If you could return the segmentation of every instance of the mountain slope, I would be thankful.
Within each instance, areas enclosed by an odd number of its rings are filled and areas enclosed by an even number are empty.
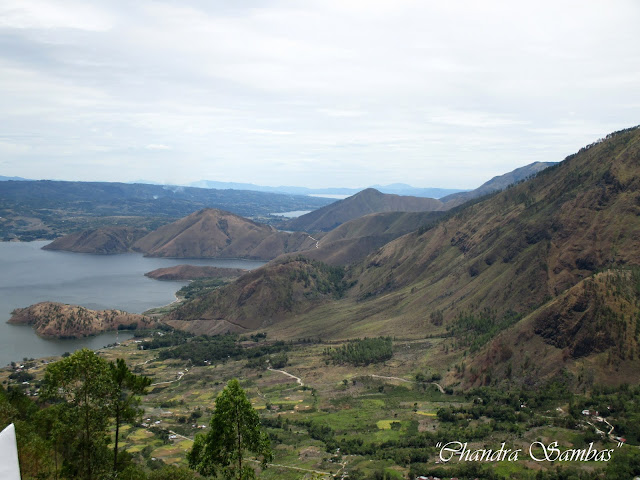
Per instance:
[[[640,127],[619,132],[583,149],[556,166],[545,170],[532,179],[489,197],[447,213],[440,221],[390,242],[348,271],[341,282],[350,287],[342,299],[326,298],[299,305],[295,314],[284,311],[279,316],[261,315],[259,297],[241,295],[237,285],[221,288],[203,304],[200,319],[217,314],[221,308],[246,328],[269,324],[270,334],[280,338],[319,336],[326,338],[385,335],[424,336],[451,333],[452,354],[460,356],[473,347],[474,363],[483,352],[498,351],[493,339],[500,331],[512,331],[530,320],[537,310],[537,327],[530,332],[532,344],[541,346],[530,353],[543,362],[547,352],[567,349],[567,358],[584,362],[620,347],[618,326],[598,336],[598,315],[586,315],[579,321],[570,317],[573,307],[558,310],[558,315],[544,315],[540,309],[601,269],[640,264]],[[269,272],[269,281],[279,284],[296,275],[291,271],[274,271]],[[575,307],[586,312],[597,312],[597,296],[586,296],[586,306]],[[242,310],[252,309],[251,322],[233,311],[242,298]],[[550,374],[564,368],[550,352]],[[627,335],[637,327],[627,319],[632,310],[625,310]],[[273,296],[269,308],[276,309],[283,307],[278,296]],[[633,342],[625,340],[629,348],[636,349]],[[629,361],[619,367],[628,371]],[[638,368],[632,379],[640,376]]]
[[[346,222],[372,213],[401,211],[408,212],[436,211],[442,209],[442,202],[435,199],[402,196],[390,194],[384,194],[370,187],[350,197],[296,218],[286,223],[285,228],[290,230],[314,232],[321,231],[327,232]]]
[[[163,318],[164,322],[175,327],[202,334],[217,334],[229,331],[236,332],[262,328],[288,317],[302,313],[326,299],[342,295],[346,287],[343,281],[343,269],[300,257],[275,261],[246,274],[227,286],[185,303]]]
[[[59,237],[49,244],[43,247],[44,250],[61,250],[81,253],[104,254],[116,254],[129,252],[134,243],[148,233],[148,230],[131,227],[103,227],[105,228],[92,229],[67,235],[63,237]]]
[[[605,271],[583,280],[496,337],[483,349],[467,360],[469,368],[455,375],[455,380],[467,385],[480,385],[501,380],[528,385],[539,383],[543,379],[557,374],[559,369],[563,369],[567,381],[575,388],[590,388],[595,384],[615,384],[636,380],[640,371],[640,319],[638,308],[640,297],[640,271],[636,269],[614,269]]]
[[[168,225],[163,226],[143,237],[134,244],[133,249],[154,257],[195,258],[234,258],[271,259],[283,253],[294,251],[308,247],[315,243],[308,235],[301,233],[292,233],[280,232],[270,226],[257,223],[230,213],[214,209],[203,209]]]
[[[322,236],[316,233],[313,237],[319,239],[315,247],[298,252],[301,255],[333,265],[347,265],[361,260],[374,251],[392,240],[417,229],[424,225],[434,221],[444,213],[442,212],[384,212],[371,214],[346,222]]]
[[[396,291],[412,283],[430,288],[419,299],[452,313],[465,309],[499,306],[500,310],[528,311],[537,306],[548,296],[555,296],[603,266],[640,262],[640,208],[638,198],[640,179],[638,164],[640,157],[640,134],[638,129],[620,133],[569,158],[557,166],[546,170],[530,181],[517,185],[484,201],[464,208],[433,228],[403,237],[387,245],[360,267],[358,296],[375,296],[384,291]]]
[[[536,162],[519,168],[505,174],[494,177],[477,188],[467,192],[454,193],[441,198],[440,200],[444,203],[447,210],[471,200],[494,192],[503,190],[509,186],[526,179],[557,163],[555,162]]]

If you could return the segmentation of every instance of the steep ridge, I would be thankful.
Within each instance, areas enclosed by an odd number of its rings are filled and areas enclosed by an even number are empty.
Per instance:
[[[640,181],[638,162],[640,155],[640,130],[634,129],[617,134],[570,157],[556,167],[545,170],[532,180],[515,186],[486,200],[451,213],[448,218],[432,228],[417,232],[390,243],[360,266],[358,277],[360,287],[357,296],[374,296],[386,290],[395,290],[415,282],[430,287],[423,300],[453,312],[462,309],[499,305],[502,310],[527,311],[539,305],[546,296],[555,296],[604,266],[639,262],[640,202],[638,192]]]
[[[116,254],[129,252],[136,241],[148,234],[148,230],[132,227],[103,227],[70,234],[56,239],[42,248],[45,250],[58,250],[71,251],[81,253],[104,254]]]
[[[532,385],[563,370],[566,382],[575,388],[590,388],[595,384],[614,384],[638,380],[640,372],[640,317],[638,307],[640,299],[640,272],[637,268],[607,270],[584,280],[533,312],[515,325],[501,333],[476,354],[467,359],[468,368],[457,372],[453,379],[467,385],[478,385],[506,381]]]
[[[190,258],[232,258],[271,259],[281,254],[312,246],[315,242],[306,234],[281,232],[270,226],[257,223],[230,213],[214,209],[203,209],[175,222],[161,227],[137,241],[132,248],[148,256],[159,257]]]
[[[384,194],[372,188],[368,188],[350,197],[318,209],[287,222],[284,228],[291,230],[313,232],[327,232],[346,222],[372,213],[385,212],[417,212],[441,210],[443,204],[439,200],[427,198]]]
[[[556,163],[553,162],[536,162],[516,169],[503,175],[497,176],[486,182],[475,190],[451,194],[439,199],[389,194],[382,193],[374,188],[369,188],[343,200],[331,204],[289,221],[284,224],[284,228],[291,230],[300,230],[310,232],[328,232],[342,224],[354,219],[374,213],[383,212],[407,212],[446,211],[472,200],[504,189],[511,185],[531,177]]]
[[[471,191],[454,193],[441,198],[440,200],[445,204],[444,208],[447,210],[479,197],[503,190],[511,185],[529,178],[535,175],[545,169],[556,164],[556,162],[536,162],[519,168],[505,174],[494,177],[477,188]]]

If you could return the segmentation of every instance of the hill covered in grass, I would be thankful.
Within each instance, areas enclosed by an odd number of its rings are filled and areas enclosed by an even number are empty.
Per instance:
[[[143,252],[146,256],[161,257],[188,258],[238,258],[271,259],[283,253],[299,250],[314,243],[307,234],[282,232],[268,225],[257,223],[237,215],[215,209],[203,209],[175,222],[161,227],[137,241],[133,246],[134,250]]]

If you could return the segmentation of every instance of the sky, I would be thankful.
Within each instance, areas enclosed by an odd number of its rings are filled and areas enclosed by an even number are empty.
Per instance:
[[[0,7],[0,175],[67,180],[116,181],[144,180],[172,184],[209,180],[315,187],[358,187],[399,182],[419,187],[474,188],[492,177],[536,161],[558,161],[611,132],[640,124],[640,3],[636,0],[445,1],[371,0],[122,1],[2,0]]]

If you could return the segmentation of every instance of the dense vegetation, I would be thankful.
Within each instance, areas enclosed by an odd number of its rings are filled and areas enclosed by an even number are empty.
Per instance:
[[[190,282],[179,290],[176,295],[185,299],[186,300],[192,299],[205,294],[227,283],[223,280],[215,278],[206,278],[202,279],[197,279]]]
[[[290,274],[290,281],[302,283],[305,289],[309,288],[312,284],[315,285],[315,292],[310,292],[306,295],[311,297],[315,294],[325,295],[330,294],[337,298],[341,298],[345,293],[349,286],[345,281],[345,268],[341,266],[334,266],[318,261],[301,256],[297,256],[293,261],[297,262],[307,267],[292,270]]]
[[[256,366],[265,364],[270,355],[286,352],[290,346],[282,341],[242,347],[242,340],[238,335],[232,334],[213,336],[195,336],[179,331],[175,331],[161,336],[155,336],[152,340],[144,342],[140,345],[145,349],[156,349],[166,347],[172,347],[161,350],[158,355],[159,360],[176,359],[186,360],[195,365],[208,365],[229,360],[247,359],[251,361],[250,365]],[[280,368],[276,365],[284,366],[287,358],[281,355],[272,357],[272,366]]]
[[[122,425],[133,423],[140,414],[139,397],[150,383],[148,378],[134,375],[120,358],[115,364],[106,361],[88,349],[83,349],[47,366],[43,381],[37,384],[42,387],[41,399],[38,405],[18,388],[12,387],[7,390],[0,389],[0,430],[10,423],[15,423],[18,438],[20,464],[23,478],[79,478],[89,480],[115,476],[132,466],[131,456],[118,451],[118,431]],[[108,448],[110,440],[109,427],[115,427],[115,441],[113,449]]]
[[[324,354],[335,364],[339,364],[346,363],[357,366],[383,362],[390,359],[393,355],[392,344],[392,339],[389,337],[380,337],[378,338],[369,338],[353,340],[338,348],[329,348],[325,349]]]
[[[475,352],[489,341],[498,333],[506,329],[517,322],[522,316],[516,312],[508,311],[502,315],[498,315],[493,309],[486,308],[481,311],[476,313],[470,312],[460,313],[454,322],[447,326],[447,331],[455,340],[456,345],[463,347],[468,347],[471,353]],[[433,315],[432,321],[436,320],[439,316]]]

